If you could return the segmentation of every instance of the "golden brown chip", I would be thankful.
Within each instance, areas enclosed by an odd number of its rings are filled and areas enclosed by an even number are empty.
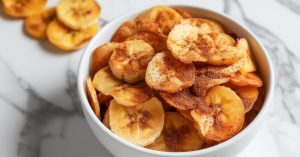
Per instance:
[[[151,98],[153,97],[154,93],[147,85],[145,82],[140,82],[142,83],[131,85],[133,84],[125,84],[114,89],[111,93],[111,94],[116,102],[122,105],[129,106],[133,106],[141,104],[147,101]]]
[[[193,64],[185,64],[174,58],[167,52],[160,52],[162,53],[157,53],[149,63],[146,71],[146,75],[145,80],[149,87],[150,87],[156,90],[161,91],[172,93],[174,93],[182,90],[183,89],[190,87],[193,85],[195,76],[195,68]]]
[[[113,132],[121,137],[126,140],[130,142],[139,146],[144,146],[148,145],[156,140],[160,135],[164,125],[164,121],[165,113],[163,110],[162,104],[160,102],[157,98],[154,97],[149,100],[139,105],[129,107],[119,104],[115,100],[111,100],[109,111],[109,124]]]
[[[236,93],[227,87],[221,86],[217,86],[210,89],[205,99],[207,106],[210,110],[203,110],[200,108],[192,111],[191,114],[196,123],[199,128],[201,134],[207,142],[213,141],[220,142],[228,139],[237,134],[242,128],[244,121],[245,110],[242,101]]]
[[[10,16],[15,17],[25,17],[33,15],[38,13],[42,11],[44,8],[47,1],[45,0],[2,0],[3,4],[3,8],[4,12]]]
[[[249,112],[251,110],[257,99],[259,94],[258,88],[257,87],[253,87],[246,86],[242,87],[234,87],[233,89],[241,99],[243,102],[245,110],[245,112]]]
[[[146,11],[137,17],[137,19],[150,21],[155,23],[159,26],[158,27],[162,29],[164,34],[167,35],[170,31],[176,24],[181,22],[182,18],[178,12],[171,8],[166,6],[156,6]]]
[[[195,96],[190,89],[186,88],[188,89],[184,89],[181,91],[176,93],[172,93],[160,92],[160,96],[169,104],[177,109],[184,110],[191,110],[207,106],[205,104],[205,103],[202,98]]]
[[[116,43],[113,43],[107,43],[100,46],[96,48],[93,52],[92,56],[92,60],[91,69],[93,74],[94,74],[99,70],[107,66],[108,66],[109,61],[111,56],[113,52],[117,47],[120,44]]]
[[[100,107],[97,97],[96,91],[92,83],[91,77],[88,76],[86,79],[86,85],[87,95],[90,105],[94,112],[97,117],[100,118]]]
[[[259,76],[258,76],[254,73],[250,73],[242,74],[238,72],[234,74],[230,77],[230,79],[229,83],[236,86],[247,86],[256,87],[260,87],[264,84],[263,83]]]
[[[119,44],[119,45],[114,51],[110,58],[109,62],[109,66],[112,72],[118,79],[123,80],[129,83],[136,83],[141,81],[144,80],[147,67],[148,63],[153,57],[155,54],[154,49],[149,44],[142,40],[132,40],[130,41],[126,41],[124,42]]]
[[[193,88],[193,90],[194,94],[200,97],[204,97],[206,94],[207,90],[208,90],[213,87],[227,82],[229,81],[229,74],[225,72],[224,72],[222,67],[203,66],[201,67],[196,68],[195,82],[192,88]]]
[[[151,144],[145,147],[147,148],[155,150],[170,152],[180,152],[191,151],[200,149],[203,143],[203,139],[197,134],[197,131],[193,126],[192,122],[188,120],[182,116],[177,112],[166,112],[165,117],[164,128],[160,136]]]
[[[189,18],[184,20],[180,23],[185,24],[189,24],[193,26],[198,27],[201,31],[203,33],[207,33],[205,34],[212,33],[223,33],[224,31],[221,25],[214,21],[206,19],[200,18]]]
[[[27,33],[31,36],[38,39],[47,39],[47,28],[49,24],[56,16],[56,12],[55,8],[50,8],[43,10],[43,11],[33,15],[27,17],[24,22],[24,26],[26,33]]]

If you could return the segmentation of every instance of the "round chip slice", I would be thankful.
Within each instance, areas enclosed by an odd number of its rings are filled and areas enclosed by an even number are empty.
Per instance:
[[[84,30],[80,30],[76,31],[77,30],[72,30],[69,28],[65,26],[56,19],[55,18],[48,26],[47,31],[47,35],[50,42],[56,46],[62,49],[67,51],[79,49],[85,46],[92,37],[97,33],[98,29],[99,29],[98,24],[94,24],[90,27]]]
[[[154,49],[149,44],[142,40],[133,40],[131,41],[126,41],[120,44],[114,51],[110,58],[109,63],[110,68],[112,72],[118,79],[123,80],[129,83],[136,83],[140,81],[144,80],[147,66],[149,61],[150,61],[155,54]]]
[[[96,0],[62,0],[58,3],[57,8],[57,15],[60,21],[65,25],[74,30],[80,30],[87,29],[96,23],[97,23],[98,19],[99,18],[101,9]]]
[[[154,23],[149,21],[141,20],[137,20],[133,21],[128,21],[122,24],[118,29],[113,36],[111,40],[113,42],[122,42],[128,40],[143,40],[151,45],[155,50],[155,52],[160,52],[166,50],[167,50],[166,41],[167,37],[166,36],[162,34],[162,30]]]
[[[181,17],[179,13],[175,10],[169,7],[165,6],[156,6],[146,11],[137,17],[137,19],[141,20],[145,20],[150,21],[155,23],[162,29],[164,34],[167,35],[174,26],[178,23],[180,23],[183,18]]]
[[[171,52],[174,57],[185,63],[200,62],[206,62],[209,58],[215,54],[215,49],[216,51],[215,45],[213,40],[209,35],[205,34],[197,27],[193,26],[189,24],[177,24],[172,30],[169,34],[168,36],[167,43],[168,48]]]
[[[251,110],[257,99],[259,94],[258,88],[254,87],[249,87],[247,86],[241,87],[235,86],[237,87],[233,87],[233,89],[241,99],[243,102],[245,110],[245,112],[249,112]]]
[[[242,128],[244,121],[245,111],[244,106],[242,101],[236,93],[229,88],[224,86],[217,86],[210,89],[205,99],[209,110],[204,110],[200,109],[200,108],[192,111],[191,114],[198,127],[199,131],[206,141],[213,141],[220,142],[228,139],[237,134]]]
[[[92,60],[91,69],[93,74],[94,74],[99,70],[109,65],[109,61],[111,56],[113,52],[119,44],[118,43],[110,42],[112,43],[107,43],[96,48],[93,52],[92,56]]]
[[[147,85],[145,82],[144,82],[137,84],[133,85],[129,84],[125,84],[114,89],[111,93],[111,94],[116,102],[123,105],[128,106],[133,106],[138,105],[147,101],[151,98],[153,97],[154,93]]]
[[[161,102],[156,98],[154,97],[144,103],[135,106],[129,107],[118,104],[115,100],[111,101],[109,109],[109,124],[113,132],[128,141],[139,146],[145,146],[155,141],[158,136],[160,135],[164,125],[164,120],[165,114]]]
[[[264,84],[263,83],[259,76],[258,76],[254,73],[250,73],[242,74],[238,72],[236,73],[231,75],[229,83],[236,86],[247,86],[256,87],[260,87]]]
[[[36,14],[40,12],[44,9],[46,2],[46,0],[2,0],[4,12],[10,16],[15,17],[25,17],[30,16]]]
[[[41,12],[27,17],[24,22],[24,27],[26,32],[31,36],[38,39],[47,39],[47,28],[49,24],[56,16],[56,12],[55,8],[49,8]]]
[[[146,75],[145,80],[149,87],[150,87],[156,90],[172,93],[175,93],[184,89],[192,86],[194,82],[195,78],[195,68],[193,64],[185,64],[174,58],[167,52],[160,52],[162,53],[157,53],[149,63],[146,71]]]
[[[203,141],[203,139],[198,135],[197,131],[194,127],[192,122],[183,117],[182,115],[177,112],[166,112],[165,115],[165,121],[164,128],[160,136],[151,144],[145,147],[147,148],[160,151],[173,152],[184,152],[189,151],[198,150],[202,147]]]
[[[114,89],[123,84],[123,82],[119,80],[115,77],[114,76],[111,72],[109,68],[110,67],[106,67],[104,68],[103,68],[96,73],[93,79],[93,84],[96,89],[105,95],[109,96]]]
[[[189,18],[184,20],[180,23],[187,24],[188,24],[198,27],[201,31],[202,32],[207,34],[208,33],[223,33],[224,31],[221,25],[214,21],[206,19],[200,18]]]

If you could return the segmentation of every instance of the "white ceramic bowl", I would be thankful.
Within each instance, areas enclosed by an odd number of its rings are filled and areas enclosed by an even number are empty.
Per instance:
[[[227,157],[231,157],[235,156],[244,149],[255,135],[262,124],[262,122],[266,115],[271,101],[274,88],[274,74],[269,55],[268,54],[263,46],[256,36],[247,28],[233,19],[224,14],[203,8],[197,7],[178,5],[168,5],[172,7],[179,7],[189,12],[194,17],[199,17],[212,19],[217,21],[222,24],[226,31],[235,33],[239,37],[243,37],[248,39],[258,67],[259,72],[263,79],[266,90],[266,98],[262,109],[256,118],[242,131],[231,139],[212,147],[201,150],[188,152],[163,152],[151,150],[137,146],[128,142],[112,132],[103,125],[93,112],[88,102],[85,90],[85,79],[89,74],[90,70],[91,56],[94,49],[100,45],[110,41],[111,38],[114,33],[121,24],[126,21],[134,18],[149,7],[138,9],[119,17],[102,28],[91,41],[87,47],[81,59],[78,76],[78,89],[83,111],[87,121],[92,130],[101,143],[115,156],[120,157],[128,156],[131,157],[169,157],[173,156],[180,157],[214,157],[218,156]]]

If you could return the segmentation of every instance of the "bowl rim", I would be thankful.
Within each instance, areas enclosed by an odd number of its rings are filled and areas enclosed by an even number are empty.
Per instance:
[[[152,5],[148,5],[135,9],[120,16],[114,19],[104,26],[93,38],[85,49],[81,57],[78,70],[77,84],[78,92],[81,101],[81,105],[83,109],[85,108],[89,115],[91,119],[93,119],[99,128],[112,138],[113,138],[122,144],[136,151],[142,152],[150,155],[171,156],[189,156],[202,155],[210,153],[228,146],[233,144],[249,133],[250,131],[254,129],[254,126],[258,124],[261,119],[266,115],[271,102],[274,91],[275,82],[275,78],[274,69],[268,52],[262,43],[256,35],[243,24],[226,14],[221,12],[217,11],[201,6],[197,6],[179,3],[162,3],[160,4]],[[85,63],[86,58],[90,58],[92,53],[88,53],[88,51],[92,51],[93,44],[97,38],[102,32],[106,31],[117,22],[124,19],[126,17],[136,13],[137,12],[145,10],[158,5],[164,5],[172,7],[186,7],[201,10],[215,14],[224,18],[232,23],[236,24],[244,30],[256,41],[263,51],[260,53],[265,56],[269,72],[269,86],[267,90],[265,100],[262,108],[256,117],[252,121],[249,125],[240,132],[231,138],[221,143],[214,146],[203,149],[193,151],[185,152],[165,152],[148,149],[140,146],[135,145],[129,142],[115,134],[104,125],[97,117],[94,113],[89,104],[85,92],[84,83],[85,77],[83,73],[84,69]]]

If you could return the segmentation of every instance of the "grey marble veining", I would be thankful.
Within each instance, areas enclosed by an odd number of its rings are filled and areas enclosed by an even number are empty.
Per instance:
[[[60,139],[58,140],[70,139],[66,137],[73,133],[68,130],[70,119],[76,117],[83,118],[77,91],[76,82],[76,74],[71,67],[71,63],[68,63],[66,68],[64,68],[65,80],[66,86],[60,89],[65,91],[67,96],[71,101],[72,109],[67,109],[58,104],[51,102],[39,94],[36,89],[32,86],[34,82],[25,79],[19,75],[17,71],[12,68],[13,62],[9,62],[4,56],[4,51],[0,49],[0,67],[7,70],[5,77],[10,78],[10,80],[16,86],[17,90],[24,94],[27,100],[22,104],[18,103],[4,92],[0,92],[0,100],[4,101],[6,106],[14,108],[24,119],[24,123],[20,124],[22,126],[18,136],[17,147],[15,148],[17,156],[24,157],[43,157],[52,156],[52,154],[45,154],[45,150],[44,146],[47,140],[52,139]],[[282,153],[291,152],[290,156],[300,156],[293,152],[300,153],[295,150],[290,151],[285,145],[285,141],[281,141],[281,136],[282,130],[276,127],[274,121],[285,120],[291,123],[292,127],[299,129],[300,113],[300,99],[295,96],[295,92],[300,89],[300,77],[297,73],[297,70],[300,66],[300,54],[291,50],[283,40],[265,27],[248,16],[248,14],[245,10],[242,2],[237,0],[224,0],[224,7],[223,12],[239,20],[249,27],[260,39],[270,53],[276,72],[276,89],[273,107],[269,114],[270,121],[267,125],[273,130],[269,132],[274,135],[279,148],[283,149]],[[296,0],[275,0],[271,3],[277,3],[290,10],[294,13],[300,15],[300,2]],[[52,131],[48,131],[49,127],[56,121],[60,121],[62,125],[59,125],[58,130]],[[98,142],[94,150],[98,148],[101,149],[99,156],[112,156],[104,151],[103,147]],[[110,21],[101,17],[100,22],[102,27]],[[87,152],[91,150],[86,150],[87,156],[98,156],[96,152]],[[293,141],[293,138],[299,139],[299,136],[291,136],[287,141]],[[88,133],[91,138],[91,132],[82,131],[81,137]],[[73,155],[64,155],[64,152],[59,156],[75,156]],[[66,151],[74,151],[70,145],[71,150],[63,150]],[[113,5],[117,2],[112,2],[111,5]],[[0,125],[4,124],[1,120]],[[72,56],[63,56],[69,58]],[[78,128],[83,127],[80,124]],[[88,127],[86,124],[84,127]],[[71,142],[69,144],[75,144]],[[2,156],[1,151],[0,156]]]

